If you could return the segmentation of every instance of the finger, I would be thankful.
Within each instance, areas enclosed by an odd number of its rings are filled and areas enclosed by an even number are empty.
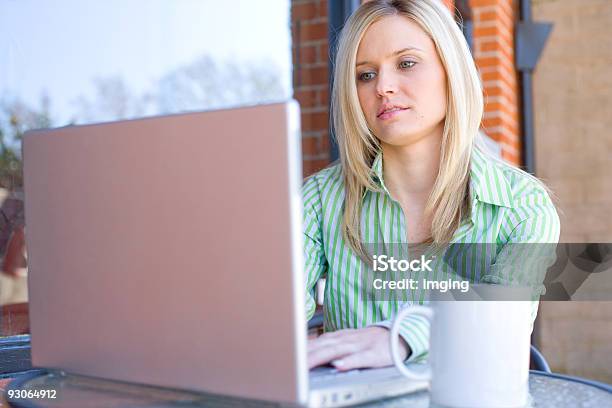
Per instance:
[[[309,339],[308,344],[308,353],[313,352],[321,348],[329,347],[335,345],[339,342],[352,341],[352,334],[357,331],[353,329],[349,329],[347,330],[341,330],[336,332],[332,332],[326,333],[314,339]]]
[[[342,337],[357,331],[356,329],[342,329],[340,330],[332,331],[323,333],[320,337],[321,338],[333,338]]]
[[[380,356],[377,356],[375,352],[371,350],[368,350],[350,354],[330,362],[334,367],[340,371],[346,371],[354,369],[382,367],[388,365],[383,363],[384,358],[381,360]]]
[[[348,333],[352,333],[358,330],[354,329],[339,329],[341,330],[336,330],[328,332],[323,333],[320,337],[335,337],[342,336]]]
[[[324,338],[318,337],[320,338],[312,339],[314,340],[309,340],[307,346],[308,350],[308,354],[322,348],[329,347],[334,345],[340,341],[336,339]]]
[[[319,348],[308,353],[308,361],[309,369],[320,365],[326,364],[335,359],[341,358],[355,350],[354,346],[344,343],[338,342]]]
[[[325,347],[319,348],[308,353],[308,366],[311,368],[328,363],[346,356],[347,355],[361,351],[361,346],[359,343],[347,342],[336,342]]]

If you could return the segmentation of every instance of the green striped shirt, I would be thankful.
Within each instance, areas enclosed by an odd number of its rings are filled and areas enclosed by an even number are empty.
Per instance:
[[[304,221],[303,225],[305,265],[307,319],[311,318],[315,311],[314,288],[320,278],[326,278],[324,302],[324,327],[327,332],[347,328],[360,328],[370,325],[390,326],[398,309],[406,304],[423,303],[423,297],[410,293],[403,299],[383,301],[363,295],[363,275],[367,267],[344,240],[341,229],[344,194],[344,187],[340,164],[327,168],[309,177],[303,185]],[[557,213],[545,189],[538,181],[512,166],[489,158],[476,147],[472,153],[470,172],[471,215],[463,221],[451,240],[451,244],[494,243],[492,253],[485,256],[486,262],[473,262],[468,265],[469,281],[474,282],[504,283],[515,279],[502,268],[504,253],[514,243],[558,243],[560,225]],[[399,203],[392,199],[384,183],[381,153],[373,162],[372,169],[381,188],[380,192],[367,190],[363,198],[361,224],[362,242],[367,243],[405,243],[407,235],[405,217]],[[429,322],[420,316],[409,316],[402,322],[400,333],[412,350],[409,361],[426,357],[429,343]],[[533,320],[537,311],[537,302],[534,301]],[[543,264],[544,268],[555,260],[551,259]]]

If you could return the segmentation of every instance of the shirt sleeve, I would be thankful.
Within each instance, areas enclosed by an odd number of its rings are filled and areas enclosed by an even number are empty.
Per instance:
[[[304,184],[302,189],[303,205],[303,234],[304,256],[304,268],[306,284],[306,317],[308,321],[314,314],[316,306],[315,299],[315,286],[318,280],[327,272],[328,264],[324,253],[321,222],[322,218],[322,211],[319,187],[315,177],[310,177]]]
[[[522,188],[518,185],[517,190],[524,191],[515,198],[515,203],[509,214],[509,218],[513,219],[512,228],[508,231],[506,243],[496,258],[495,262],[485,275],[481,278],[481,282],[513,286],[514,285],[527,286],[531,288],[531,329],[536,318],[540,296],[545,293],[544,280],[548,268],[556,261],[556,245],[559,239],[560,231],[560,221],[556,210],[546,190],[536,180],[526,179]]]
[[[416,315],[409,315],[404,318],[400,324],[399,334],[408,345],[410,348],[410,353],[406,361],[411,362],[419,361],[425,359],[428,355],[430,331],[430,323],[428,319],[424,317]],[[390,330],[394,320],[390,319],[373,324],[375,326],[385,327]]]

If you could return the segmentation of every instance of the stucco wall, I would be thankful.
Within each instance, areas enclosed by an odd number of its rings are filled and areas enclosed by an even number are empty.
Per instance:
[[[533,78],[535,124],[536,174],[546,181],[556,195],[562,221],[561,242],[612,242],[612,105],[612,37],[608,34],[612,23],[612,0],[532,0],[533,20],[554,22],[554,27]],[[554,370],[612,382],[612,302],[548,302],[541,305],[540,313],[539,340],[543,352]]]

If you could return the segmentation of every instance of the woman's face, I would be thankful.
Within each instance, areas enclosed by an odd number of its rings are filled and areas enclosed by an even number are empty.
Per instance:
[[[404,146],[416,143],[426,137],[433,135],[441,137],[446,110],[446,75],[432,40],[428,36],[417,24],[402,16],[389,16],[381,19],[371,25],[366,31],[357,51],[356,79],[357,91],[360,105],[370,128],[382,143],[398,146]]]

